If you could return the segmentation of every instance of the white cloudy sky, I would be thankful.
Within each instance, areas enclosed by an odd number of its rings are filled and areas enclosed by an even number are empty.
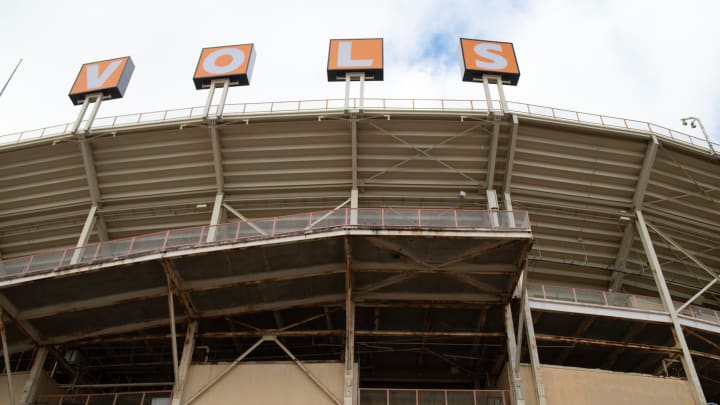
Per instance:
[[[720,81],[715,77],[720,71],[720,23],[720,0],[653,0],[585,1],[574,0],[374,1],[349,2],[337,1],[131,1],[113,2],[78,0],[52,1],[22,1],[0,0],[0,83],[4,83],[20,57],[25,59],[0,101],[0,135],[73,121],[78,111],[66,95],[82,63],[130,55],[137,66],[125,98],[102,104],[101,116],[203,105],[206,94],[193,88],[192,75],[201,47],[255,42],[258,56],[251,86],[231,90],[230,103],[343,97],[344,88],[340,83],[327,83],[325,70],[329,38],[380,37],[385,39],[385,81],[367,84],[366,97],[482,99],[482,86],[460,82],[458,37],[514,42],[522,75],[518,86],[505,91],[510,100],[643,120],[702,136],[698,129],[682,128],[679,119],[689,114],[701,117],[715,141],[720,141]]]

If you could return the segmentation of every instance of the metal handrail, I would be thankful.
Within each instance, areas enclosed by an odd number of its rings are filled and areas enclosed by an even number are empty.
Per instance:
[[[224,243],[231,243],[336,229],[348,229],[360,227],[379,229],[437,229],[503,231],[516,231],[527,232],[531,230],[527,211],[517,211],[416,208],[342,208],[336,210],[320,211],[227,223],[168,230],[130,237],[40,253],[0,261],[0,280],[8,278],[57,270],[63,268],[123,259],[132,256]]]
[[[119,393],[100,393],[78,394],[45,394],[39,395],[37,399],[32,403],[35,405],[52,405],[75,404],[81,403],[86,405],[91,404],[93,399],[100,398],[111,400],[113,404],[118,403],[119,398],[123,404],[128,404],[135,399],[137,400],[136,405],[142,405],[148,403],[148,398],[170,398],[173,392],[169,390],[155,390],[153,391],[121,392]]]
[[[706,139],[677,131],[655,124],[643,121],[532,104],[508,101],[508,108],[511,112],[530,117],[537,116],[565,122],[576,122],[610,128],[622,128],[661,136],[710,150],[710,143],[720,149],[720,144],[715,142],[708,143]],[[428,99],[402,99],[364,98],[364,109],[370,111],[405,111],[488,112],[486,100]],[[240,117],[257,114],[281,114],[305,112],[320,112],[341,111],[345,108],[344,99],[319,99],[317,100],[306,100],[226,104],[223,113],[224,117]],[[191,107],[147,112],[98,118],[93,122],[92,129],[99,130],[120,128],[147,123],[160,123],[203,118],[205,106]],[[73,123],[67,123],[44,128],[18,132],[0,136],[0,144],[14,144],[26,141],[70,134]],[[501,111],[500,100],[491,101],[492,111]],[[352,108],[357,108],[360,99],[355,98],[350,100]],[[211,115],[218,108],[215,104],[210,111]]]
[[[531,298],[555,301],[568,302],[583,305],[596,305],[607,307],[655,311],[665,313],[665,309],[659,297],[655,297],[616,292],[572,287],[530,283],[527,288]],[[696,305],[689,305],[679,314],[687,317],[715,324],[720,325],[720,311]],[[675,301],[673,306],[677,309],[683,304]]]
[[[428,403],[428,399],[422,396],[436,394],[441,395],[440,403],[444,403],[444,405],[451,405],[459,399],[453,397],[453,395],[462,396],[462,403],[469,403],[466,401],[471,400],[473,405],[505,405],[510,403],[510,396],[508,390],[481,390],[459,389],[418,389],[396,388],[359,388],[360,397],[358,403],[362,405],[364,398],[371,401],[376,404],[384,399],[385,405],[406,404],[411,401],[414,393],[414,401],[416,405],[420,405]],[[393,394],[400,394],[404,397],[398,400],[393,398]],[[432,398],[432,404],[438,404],[437,398]],[[366,398],[369,395],[373,395],[372,399]]]

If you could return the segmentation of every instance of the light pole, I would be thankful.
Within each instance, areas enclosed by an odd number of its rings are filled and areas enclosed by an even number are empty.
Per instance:
[[[708,144],[711,151],[714,156],[717,154],[711,141],[700,119],[696,117],[690,117],[682,118],[681,120],[683,125],[687,126],[689,121],[691,127],[696,128],[698,124],[704,136],[706,141]]]

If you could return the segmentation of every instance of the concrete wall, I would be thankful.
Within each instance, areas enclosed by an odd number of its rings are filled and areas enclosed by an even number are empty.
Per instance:
[[[541,367],[542,379],[548,404],[557,405],[632,405],[693,405],[688,382],[684,380],[672,378],[662,378],[645,375],[545,365]],[[537,405],[535,389],[532,378],[532,372],[529,365],[521,365],[521,374],[523,390],[526,405]]]
[[[258,363],[248,362],[239,364],[193,403],[195,405],[240,404],[287,405],[334,405],[331,399],[299,368],[293,362],[264,362]],[[315,376],[342,402],[343,398],[344,363],[303,363],[310,372]],[[182,396],[184,403],[205,385],[230,365],[226,364],[195,364],[190,366],[187,383]],[[357,365],[355,375],[357,379]]]
[[[41,373],[36,395],[47,394],[60,394],[62,391],[52,379],[44,373]],[[24,387],[29,375],[29,372],[18,372],[16,373],[12,373],[12,383],[15,402],[18,403],[22,394]],[[5,374],[0,374],[0,405],[9,405],[10,403],[9,399],[7,377]]]

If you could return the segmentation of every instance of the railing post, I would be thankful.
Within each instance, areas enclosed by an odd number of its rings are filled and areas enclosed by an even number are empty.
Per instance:
[[[308,224],[306,229],[312,229],[312,224],[313,212],[310,212],[309,215],[308,220]]]
[[[454,224],[455,228],[458,228],[458,220],[457,209],[455,209],[453,210],[454,220]]]
[[[273,220],[273,224],[272,229],[271,236],[275,236],[277,223],[277,217],[274,217]]]
[[[133,249],[136,238],[137,237],[132,237],[130,241],[129,247],[127,253],[128,256],[132,254],[132,249]]]
[[[23,274],[29,273],[28,272],[35,256],[34,254],[32,257],[31,255],[28,261],[28,265],[27,263],[25,270],[23,272]]]
[[[163,242],[162,250],[165,251],[169,237],[170,230],[169,232],[169,230],[165,232],[165,236]]]
[[[94,255],[91,261],[92,262],[94,262],[97,258],[100,252],[100,249],[102,245],[102,243],[97,243],[97,247]]]
[[[234,241],[239,241],[240,229],[242,222],[243,221],[239,221],[237,225],[236,230]]]
[[[420,208],[418,208],[418,226],[421,227],[422,227],[422,213]]]
[[[64,249],[63,253],[59,261],[58,267],[62,267],[66,256],[67,256],[67,254],[68,248]]]

